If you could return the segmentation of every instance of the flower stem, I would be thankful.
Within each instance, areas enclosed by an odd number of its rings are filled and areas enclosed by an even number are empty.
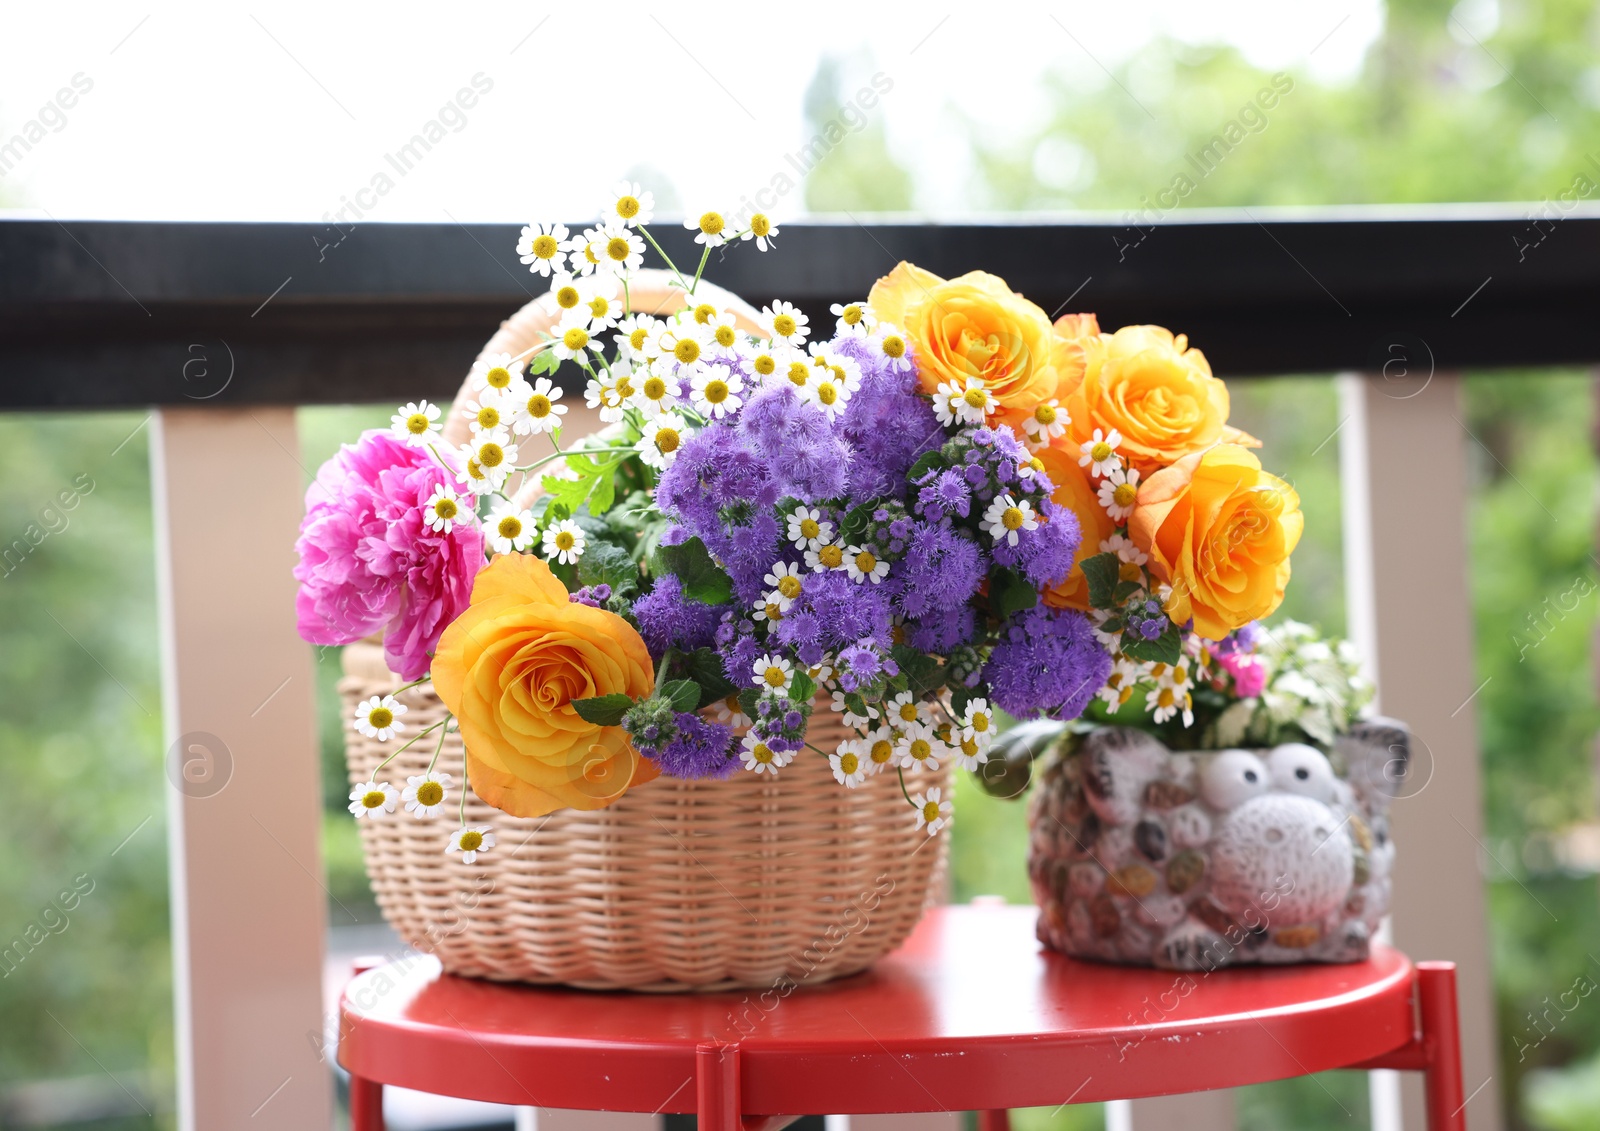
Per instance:
[[[703,272],[708,261],[711,248],[709,243],[705,248],[695,274],[694,280],[689,289],[689,293],[693,294],[703,274]]]
[[[914,809],[918,808],[917,804],[913,801],[907,789],[904,777],[904,771],[903,767],[897,767],[897,774],[902,793],[906,801]]]
[[[637,230],[656,251],[676,277],[681,287],[688,293],[692,293],[693,287],[685,281],[680,271],[670,257],[660,246],[644,225],[639,225]]]
[[[399,747],[381,762],[373,771],[374,776],[385,767],[396,757],[418,741],[431,731],[444,725],[444,720],[421,731],[415,736]]]
[[[453,716],[447,712],[440,731],[439,741],[425,773],[432,773],[442,752],[442,748],[448,731],[448,724]]]
[[[431,680],[431,673],[393,689],[389,694],[393,697],[397,695]]]

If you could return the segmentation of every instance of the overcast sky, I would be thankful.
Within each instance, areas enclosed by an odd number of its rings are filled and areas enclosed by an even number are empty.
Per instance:
[[[880,71],[893,87],[869,113],[884,122],[894,152],[918,174],[918,207],[936,215],[970,210],[958,149],[945,140],[963,117],[993,137],[1014,136],[1040,120],[1040,77],[1053,69],[1084,85],[1107,82],[1105,71],[1162,31],[1195,43],[1235,42],[1256,66],[1329,76],[1351,73],[1381,24],[1376,0],[1331,5],[1277,0],[1122,0],[1055,7],[996,3],[947,9],[918,2],[833,5],[656,4],[628,16],[622,4],[363,6],[367,15],[330,3],[146,8],[125,4],[6,4],[0,11],[0,145],[19,132],[44,135],[0,179],[0,199],[35,216],[44,208],[59,218],[319,220],[350,198],[374,202],[364,220],[514,220],[585,217],[620,174],[641,165],[660,170],[692,208],[702,201],[729,206],[770,179],[807,140],[802,98],[823,53],[851,54],[863,78]],[[389,159],[453,101],[474,104],[446,114],[443,139],[402,174]],[[45,109],[75,79],[92,87],[66,110]],[[394,183],[388,195],[356,197],[381,173]],[[480,96],[457,99],[477,78]]]

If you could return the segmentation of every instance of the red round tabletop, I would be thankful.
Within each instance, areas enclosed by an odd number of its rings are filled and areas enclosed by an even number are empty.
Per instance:
[[[497,1103],[596,1110],[692,1112],[697,1109],[696,1073],[710,1046],[735,1046],[733,1094],[744,1113],[875,1112],[1000,1109],[1190,1092],[1273,1080],[1366,1062],[1414,1043],[1413,963],[1384,945],[1359,964],[1240,968],[1191,973],[1087,963],[1045,950],[1035,939],[1033,907],[952,907],[933,909],[903,946],[864,973],[813,987],[671,995],[612,993],[498,983],[447,975],[426,955],[377,967],[353,978],[341,1002],[340,1062],[356,1078]]]

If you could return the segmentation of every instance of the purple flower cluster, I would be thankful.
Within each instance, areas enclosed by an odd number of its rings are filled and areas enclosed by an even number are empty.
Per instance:
[[[807,724],[812,708],[810,703],[795,703],[787,698],[772,694],[763,694],[757,702],[751,733],[775,752],[799,751],[803,748]]]
[[[653,589],[634,604],[633,611],[641,634],[652,655],[658,657],[670,648],[691,651],[711,644],[726,606],[705,604],[691,600],[683,594],[681,580],[669,574],[658,579]]]
[[[612,588],[607,584],[601,583],[596,585],[582,587],[569,594],[569,602],[581,604],[594,608],[605,608],[607,602],[612,598]]]
[[[739,759],[733,756],[734,741],[732,729],[724,724],[712,723],[693,713],[681,712],[673,716],[677,732],[651,756],[664,773],[672,777],[688,779],[719,779],[729,777],[740,765]]]
[[[1063,721],[1077,717],[1104,683],[1112,667],[1111,657],[1097,641],[1086,617],[1077,611],[1056,609],[1040,605],[1015,615],[1007,624],[982,673],[982,679],[990,685],[992,701],[1019,720],[1043,714]]]

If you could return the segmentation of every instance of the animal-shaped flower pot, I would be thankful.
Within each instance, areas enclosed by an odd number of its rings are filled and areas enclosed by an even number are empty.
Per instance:
[[[1203,971],[1234,964],[1361,961],[1389,904],[1394,850],[1388,831],[1388,807],[1403,782],[1409,758],[1409,733],[1401,723],[1381,718],[1358,723],[1326,753],[1296,742],[1267,749],[1175,752],[1144,731],[1112,727],[1063,738],[1041,768],[1030,804],[1029,874],[1039,911],[1038,936],[1044,944],[1079,958]]]

